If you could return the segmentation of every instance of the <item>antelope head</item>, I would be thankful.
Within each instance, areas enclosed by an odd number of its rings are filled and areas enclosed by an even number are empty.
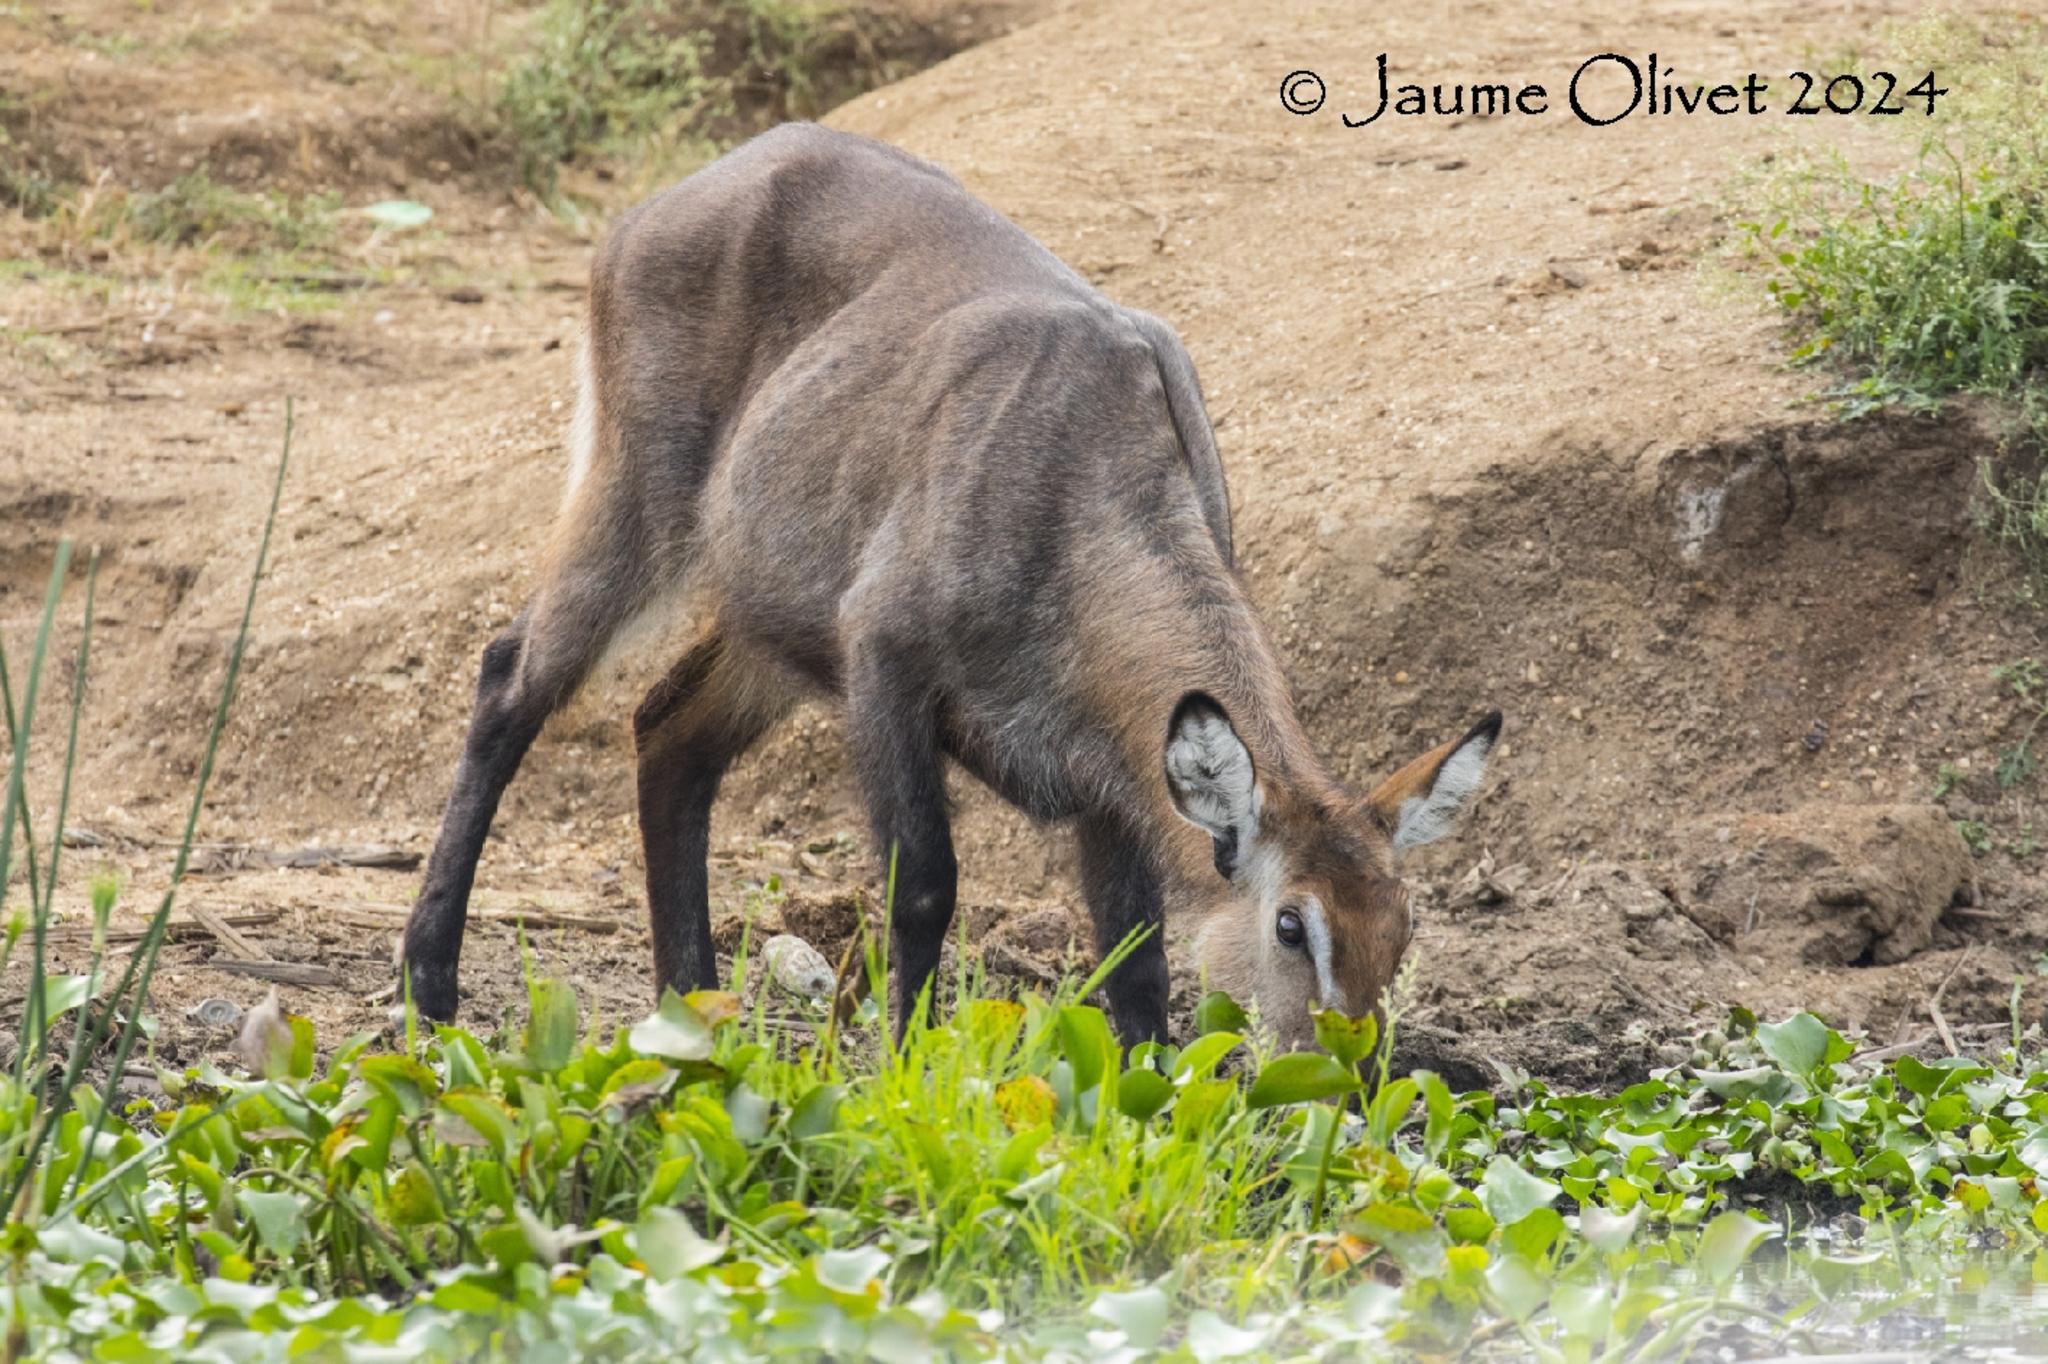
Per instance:
[[[1312,1008],[1333,1008],[1355,1017],[1378,1009],[1412,934],[1408,894],[1395,869],[1401,851],[1438,839],[1482,781],[1486,758],[1500,731],[1502,716],[1493,712],[1462,736],[1419,756],[1365,795],[1322,781],[1309,790],[1262,775],[1220,704],[1195,692],[1180,701],[1169,727],[1165,758],[1168,787],[1180,815],[1210,835],[1216,871],[1228,885],[1195,932],[1197,951],[1208,983],[1242,1000],[1254,998],[1284,1047],[1313,1045]]]

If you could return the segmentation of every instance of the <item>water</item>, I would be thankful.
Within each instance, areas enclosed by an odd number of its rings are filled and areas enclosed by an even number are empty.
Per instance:
[[[1852,1243],[1819,1231],[1802,1235],[1790,1244],[1769,1243],[1759,1248],[1734,1284],[1734,1300],[1784,1323],[1780,1328],[1761,1316],[1713,1329],[1690,1354],[1693,1359],[1789,1361],[1826,1358],[1837,1364],[1917,1364],[1921,1361],[2048,1359],[2048,1251],[2007,1244],[2004,1233],[1990,1234],[1986,1243],[1919,1246],[1890,1242],[1879,1232]]]

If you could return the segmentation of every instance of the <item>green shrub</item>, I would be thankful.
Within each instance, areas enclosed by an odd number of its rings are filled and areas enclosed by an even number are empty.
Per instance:
[[[524,180],[552,193],[559,165],[594,155],[635,159],[660,175],[711,155],[723,144],[786,119],[814,117],[839,102],[899,74],[940,50],[933,32],[903,18],[844,8],[830,0],[549,0],[533,24],[530,40],[504,71],[487,114],[513,143]]]
[[[591,147],[622,147],[677,135],[680,126],[715,97],[701,66],[706,35],[672,22],[671,7],[656,0],[550,0],[537,23],[532,48],[507,69],[498,92],[496,112],[515,143],[525,179],[539,187],[552,187],[555,167]]]
[[[2033,20],[1973,27],[1945,19],[1905,30],[1898,37],[1901,71],[1932,69],[1945,89],[1931,121],[1913,100],[1894,126],[1919,135],[1918,152],[1907,169],[1888,179],[1866,179],[1839,155],[1786,157],[1758,180],[1757,217],[1743,226],[1766,265],[1766,288],[1791,317],[1799,338],[1794,359],[1834,361],[1850,371],[1834,391],[1856,410],[1891,402],[1926,408],[1955,393],[1981,393],[2018,401],[2032,425],[2040,425],[2043,366],[2048,363],[2048,100],[2037,59],[2048,30]]]
[[[1887,405],[1928,412],[1956,394],[1985,396],[2010,415],[2020,440],[1984,468],[1986,527],[2041,570],[2048,571],[2048,493],[2035,453],[2048,426],[2048,96],[2039,55],[2048,43],[2048,26],[2029,18],[1962,20],[1943,17],[1898,30],[1888,43],[1903,83],[1930,69],[1942,90],[1930,119],[1914,99],[1889,124],[1918,138],[1909,166],[1891,177],[1866,177],[1839,154],[1784,156],[1752,180],[1746,195],[1751,217],[1742,224],[1750,252],[1763,264],[1766,287],[1793,323],[1795,362],[1827,362],[1837,376],[1824,391],[1851,417]]]

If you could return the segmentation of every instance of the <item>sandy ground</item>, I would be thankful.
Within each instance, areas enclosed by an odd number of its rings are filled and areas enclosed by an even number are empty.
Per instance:
[[[1600,130],[1564,117],[1338,120],[1371,107],[1374,58],[1388,52],[1397,81],[1541,80],[1555,92],[1594,51],[1655,52],[1689,81],[1831,63],[1878,31],[1867,5],[1500,4],[1448,9],[1084,0],[991,23],[1020,26],[828,117],[938,160],[1115,297],[1171,319],[1197,359],[1230,473],[1241,559],[1289,664],[1312,734],[1345,775],[1364,782],[1500,706],[1509,735],[1469,828],[1417,860],[1415,1056],[1477,1084],[1501,1061],[1573,1081],[1623,1081],[1737,1001],[1768,1013],[1809,1006],[1886,1044],[1936,1041],[1936,1013],[1969,1045],[2002,1026],[2016,975],[2033,989],[2048,930],[2033,842],[2033,782],[2002,790],[1990,771],[2030,721],[1990,669],[2041,650],[2039,625],[1970,530],[1975,465],[1993,446],[1977,414],[1838,422],[1809,401],[1815,376],[1786,369],[1777,325],[1722,264],[1732,178],[1798,136],[1874,159],[1893,154],[1864,120],[1632,118]],[[352,203],[403,193],[434,205],[438,225],[384,276],[310,313],[230,309],[169,254],[146,273],[25,242],[0,296],[0,632],[21,657],[59,534],[103,548],[100,602],[70,865],[109,863],[129,879],[124,919],[152,904],[188,795],[266,506],[287,394],[296,397],[297,442],[245,674],[202,826],[206,840],[269,849],[376,843],[427,851],[484,642],[520,605],[557,495],[589,231],[543,213],[368,59],[261,62],[261,43],[305,44],[311,10],[256,6],[243,51],[157,46],[154,82],[122,86],[123,59],[79,45],[114,6],[74,5],[65,31],[0,18],[0,72],[50,93],[41,128],[83,163],[150,185],[190,158],[241,166],[248,184],[334,185]],[[557,915],[528,947],[614,1018],[647,1001],[627,714],[661,649],[604,679],[535,748],[483,862],[477,904]],[[718,905],[840,942],[874,873],[830,712],[805,710],[733,776],[715,828]],[[187,901],[248,916],[243,953],[323,969],[327,983],[283,989],[331,1038],[380,1016],[394,930],[418,883],[408,870],[240,868],[197,879]],[[1069,964],[1078,915],[1064,838],[1005,811],[961,778],[960,854],[972,922],[1002,971],[1027,980]],[[235,946],[196,930],[169,949],[157,999],[173,1059],[222,1043],[183,1014],[208,995],[253,1004],[263,984],[223,968]],[[464,960],[473,1017],[507,1009],[521,977],[513,930],[501,919],[476,929]],[[1283,74],[1319,70],[1331,103],[1309,118],[1280,108]],[[364,47],[415,31],[370,5]],[[42,810],[56,787],[53,745],[30,770]],[[1993,846],[1972,857],[1950,820],[1981,820]],[[1943,763],[1961,778],[1931,807]]]

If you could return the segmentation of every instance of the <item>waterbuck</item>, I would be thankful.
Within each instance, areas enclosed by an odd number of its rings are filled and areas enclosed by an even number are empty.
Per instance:
[[[402,946],[413,1000],[430,1017],[452,1017],[467,899],[490,820],[527,747],[628,624],[682,602],[700,633],[635,713],[638,794],[657,989],[716,986],[705,870],[710,813],[723,773],[803,694],[838,697],[879,855],[895,855],[893,1007],[899,1028],[937,964],[957,895],[944,762],[949,757],[1035,819],[1071,823],[1099,949],[1189,904],[1211,979],[1259,1002],[1284,1039],[1308,1037],[1310,1001],[1361,1013],[1375,1004],[1410,937],[1409,912],[1391,861],[1395,849],[1436,836],[1479,782],[1497,714],[1361,798],[1332,777],[1307,743],[1269,639],[1235,569],[1224,473],[1188,354],[1165,322],[1112,302],[941,170],[881,143],[806,124],[764,134],[621,218],[596,257],[567,490],[532,599],[487,649],[455,785]],[[1165,1035],[1169,968],[1156,932],[1106,982],[1114,1022],[1131,1041]],[[1187,823],[1210,839],[1190,866]]]

